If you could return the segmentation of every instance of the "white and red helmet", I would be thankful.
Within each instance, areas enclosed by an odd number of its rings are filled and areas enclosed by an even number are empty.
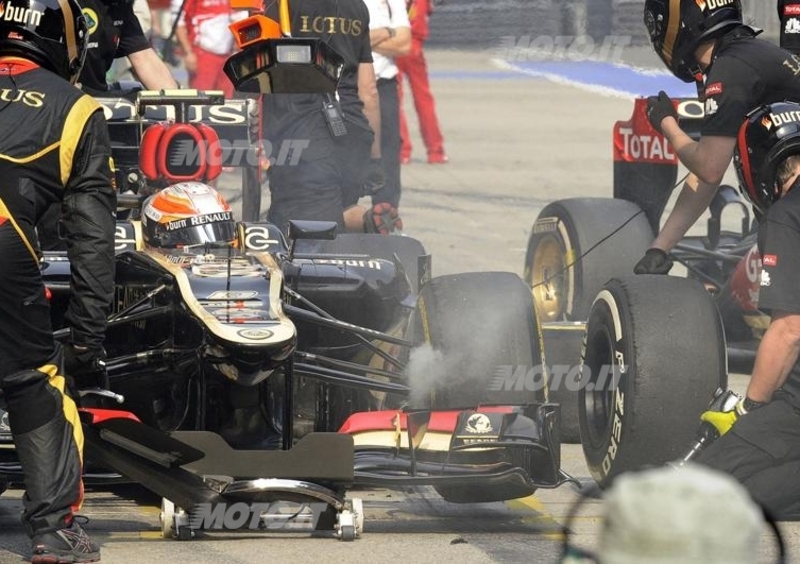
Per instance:
[[[182,182],[165,188],[147,199],[143,205],[141,218],[144,243],[151,247],[171,249],[210,243],[230,243],[236,240],[237,232],[236,226],[230,206],[215,188],[200,182]]]

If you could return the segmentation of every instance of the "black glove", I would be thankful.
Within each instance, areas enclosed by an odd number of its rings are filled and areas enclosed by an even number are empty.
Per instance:
[[[651,248],[646,251],[645,256],[637,262],[634,268],[634,274],[668,274],[673,265],[673,262],[667,253],[661,249],[655,248]]]
[[[380,203],[374,204],[373,207],[364,214],[364,231],[367,233],[378,233],[384,235],[402,231],[403,225],[402,220],[399,216],[397,209],[389,203]]]
[[[110,385],[105,362],[106,354],[102,347],[98,348],[86,348],[67,343],[64,347],[64,369],[65,375],[73,380],[77,389],[95,388],[110,389]]]
[[[647,98],[647,103],[646,114],[648,119],[651,124],[659,133],[663,133],[661,128],[662,120],[670,116],[677,120],[678,115],[674,105],[671,99],[664,91],[660,91],[658,96],[651,96]]]
[[[371,195],[376,193],[385,187],[386,183],[386,176],[383,167],[381,158],[372,158],[368,166],[364,176],[363,191],[363,195]]]

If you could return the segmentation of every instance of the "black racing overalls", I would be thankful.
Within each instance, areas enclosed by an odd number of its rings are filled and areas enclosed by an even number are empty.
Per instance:
[[[369,164],[370,151],[374,136],[364,113],[358,90],[358,68],[363,63],[373,63],[369,37],[369,12],[361,0],[294,0],[291,4],[292,37],[319,37],[343,57],[345,64],[337,89],[338,101],[348,134],[338,137],[332,136],[323,111],[324,96],[320,94],[269,94],[262,97],[263,130],[265,139],[269,141],[273,162],[268,172],[271,198],[268,220],[286,231],[289,219],[302,219],[336,221],[343,225],[342,210],[355,204],[363,193],[364,172]],[[281,158],[293,142],[296,146],[291,158]]]
[[[71,263],[71,298],[66,317],[75,344],[101,347],[113,291],[114,250],[113,245],[116,199],[111,181],[110,146],[106,125],[100,106],[65,80],[21,58],[4,57],[0,59],[0,127],[5,133],[0,139],[0,335],[0,381],[26,486],[23,520],[30,534],[66,527],[82,501],[82,433],[74,401],[65,392],[65,379],[61,372],[61,349],[53,341],[49,310],[42,279],[34,226],[48,205],[61,201],[63,214],[62,226]]]

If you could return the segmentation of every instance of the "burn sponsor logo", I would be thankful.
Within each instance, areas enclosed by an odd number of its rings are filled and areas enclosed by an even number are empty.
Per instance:
[[[766,270],[762,270],[760,280],[760,286],[763,287],[769,287],[771,284],[771,279],[769,274]]]
[[[705,101],[705,115],[712,115],[716,113],[719,109],[717,101],[713,98],[707,98]]]
[[[0,19],[33,26],[39,26],[44,12],[27,7],[14,6],[11,2],[0,2]]]
[[[800,111],[794,110],[770,115],[771,121],[773,126],[778,127],[785,124],[789,123],[793,123],[800,122]]]
[[[696,0],[696,3],[701,10],[713,10],[734,4],[734,0]]]
[[[168,222],[164,225],[167,231],[173,231],[206,224],[233,220],[233,216],[232,212],[217,212],[219,213],[214,213],[196,216]]]
[[[788,19],[785,24],[784,29],[784,33],[789,34],[796,34],[800,33],[800,19],[794,17]]]

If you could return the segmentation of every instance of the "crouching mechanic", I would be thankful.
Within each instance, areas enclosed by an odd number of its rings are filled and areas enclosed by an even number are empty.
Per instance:
[[[666,137],[681,162],[691,172],[672,210],[651,247],[635,267],[636,274],[666,274],[673,265],[667,253],[679,242],[711,202],[731,162],[742,117],[755,107],[788,99],[800,100],[800,58],[757,36],[757,31],[742,24],[741,0],[730,0],[715,3],[692,0],[645,0],[644,20],[653,48],[674,75],[685,82],[697,82],[699,93],[705,101],[705,115],[702,123],[700,141],[694,141],[680,128],[674,104],[664,92],[648,99],[647,116],[652,125]]]
[[[22,21],[0,20],[0,130],[13,133],[0,137],[0,288],[0,382],[25,483],[23,523],[32,540],[32,562],[86,562],[99,560],[99,550],[73,518],[82,501],[82,431],[74,401],[66,394],[65,371],[79,379],[78,385],[103,385],[106,377],[102,344],[113,291],[114,269],[114,211],[117,201],[111,184],[110,143],[101,106],[72,85],[81,69],[89,30],[77,0],[15,0],[14,6]],[[63,347],[54,342],[34,227],[44,211],[53,202],[62,202],[62,228],[71,265],[71,300],[65,317],[71,329],[71,343]]]
[[[800,126],[800,103],[775,103],[752,111],[741,128],[734,160],[742,192],[751,203],[760,219],[758,243],[763,265],[760,281],[759,308],[771,314],[771,321],[760,343],[754,368],[745,397],[731,412],[705,412],[700,418],[715,426],[722,436],[701,453],[697,461],[733,475],[747,487],[754,498],[780,520],[800,520],[800,369],[800,293],[796,282],[800,271]]]

